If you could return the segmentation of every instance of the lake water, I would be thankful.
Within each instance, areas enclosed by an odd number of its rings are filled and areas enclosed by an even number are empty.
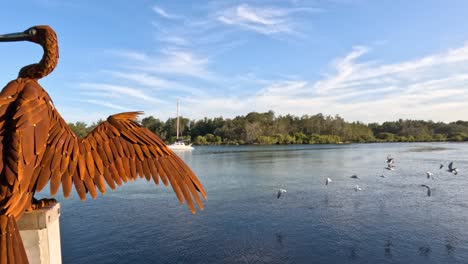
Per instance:
[[[62,205],[61,224],[63,263],[290,263],[466,263],[468,254],[468,143],[396,143],[389,144],[309,145],[287,146],[244,146],[198,147],[190,154],[181,155],[199,177],[207,192],[209,200],[204,210],[192,215],[185,205],[180,205],[171,189],[141,180],[126,185],[94,200],[90,198],[83,204],[75,194],[67,200],[57,196]],[[396,159],[395,171],[385,171],[386,178],[380,178],[388,153]],[[461,172],[456,176],[439,167],[440,162],[447,165],[451,160]],[[419,184],[429,184],[433,189],[432,196],[428,197],[425,189]],[[280,199],[275,198],[278,187],[288,190]],[[432,171],[437,179],[426,179],[426,171]],[[358,192],[352,190],[356,183],[363,189]],[[329,185],[324,185],[327,177],[334,181]],[[359,180],[348,178],[357,173]]]

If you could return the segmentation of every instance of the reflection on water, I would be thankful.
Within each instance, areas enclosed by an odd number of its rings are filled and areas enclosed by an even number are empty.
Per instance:
[[[276,233],[278,234],[274,234],[276,235],[276,239],[277,243],[281,246],[283,245],[283,235],[280,233]]]
[[[457,238],[453,236],[450,236],[446,241],[445,248],[446,246],[446,252],[449,256],[450,255],[454,254],[456,243],[457,245]]]
[[[392,258],[392,252],[393,242],[392,244],[391,240],[387,240],[384,246],[384,248],[385,256],[389,258]]]
[[[180,205],[171,189],[142,181],[130,183],[101,197],[81,203],[76,195],[67,200],[57,197],[62,203],[61,227],[63,263],[320,263],[464,263],[468,257],[468,230],[465,225],[468,220],[468,145],[451,143],[403,143],[399,144],[359,144],[341,145],[196,147],[191,153],[181,154],[203,183],[209,198],[205,209],[192,216],[185,205]],[[396,170],[385,172],[385,178],[379,177],[388,154],[396,159]],[[451,160],[461,172],[456,176],[438,168],[440,164],[448,164]],[[420,184],[428,184],[435,190],[429,198]],[[280,199],[275,199],[276,192],[280,187],[289,191]],[[433,171],[437,180],[427,179],[425,171]],[[363,189],[358,192],[352,190],[357,183]],[[334,180],[328,185],[324,184],[326,177]],[[354,174],[359,175],[359,180],[348,178]]]
[[[421,256],[428,257],[431,252],[431,248],[428,246],[423,246],[419,247],[418,251]]]
[[[351,260],[355,260],[359,258],[359,257],[357,253],[357,251],[355,247],[353,247],[350,249],[350,253],[348,258]]]

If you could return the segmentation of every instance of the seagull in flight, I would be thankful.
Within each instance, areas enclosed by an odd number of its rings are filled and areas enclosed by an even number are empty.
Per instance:
[[[457,168],[454,168],[453,165],[453,161],[449,163],[447,171],[453,173],[455,175],[459,174],[458,173],[458,172]]]
[[[279,189],[277,193],[277,199],[279,199],[282,194],[282,193],[286,193],[287,191],[284,189]]]
[[[426,172],[427,178],[427,179],[431,179],[430,178],[434,179],[433,174],[432,172],[428,171]]]
[[[390,170],[394,170],[395,165],[394,164],[395,161],[394,158],[389,155],[387,157],[387,167],[385,167],[385,169]]]
[[[387,155],[387,162],[386,160],[387,164],[393,164],[394,163],[394,159],[395,158],[391,157],[391,155]]]
[[[354,188],[354,191],[358,192],[356,191],[360,191],[363,189],[358,186],[360,185],[356,185]]]
[[[327,178],[325,184],[326,185],[327,185],[331,182],[333,181],[329,178]]]
[[[429,185],[422,184],[419,186],[424,187],[427,189],[427,196],[431,196],[431,187],[427,186]]]
[[[439,169],[442,169],[444,166],[444,164],[440,164]]]
[[[350,178],[357,179],[361,179],[355,174],[351,176],[350,177]]]

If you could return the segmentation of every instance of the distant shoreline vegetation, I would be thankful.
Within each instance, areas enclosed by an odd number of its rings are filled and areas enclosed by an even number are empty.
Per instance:
[[[338,115],[332,116],[325,116],[321,113],[314,115],[295,116],[290,114],[276,116],[272,110],[264,113],[252,112],[244,116],[239,116],[232,118],[215,117],[198,120],[190,120],[186,118],[180,117],[181,131],[183,138],[190,141],[195,145],[233,145],[256,144],[268,145],[281,144],[328,144],[351,143],[398,142],[421,142],[468,141],[468,121],[459,121],[447,123],[419,120],[408,120],[388,121],[381,124],[377,123],[348,122]],[[176,128],[176,118],[169,118],[164,122],[157,118],[150,116],[138,121],[143,125],[163,139],[167,143],[175,142]],[[89,125],[83,122],[68,123],[72,130],[80,137],[84,137],[103,120],[100,120]]]

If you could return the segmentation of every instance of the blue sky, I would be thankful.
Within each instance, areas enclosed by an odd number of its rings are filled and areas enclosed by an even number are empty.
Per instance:
[[[262,112],[272,110],[277,114],[338,114],[349,121],[380,122],[404,118],[440,121],[468,120],[468,30],[467,1],[383,1],[357,0],[207,1],[108,1],[29,0],[11,2],[3,5],[0,20],[0,34],[21,31],[33,25],[50,24],[58,34],[60,50],[60,61],[55,71],[40,82],[52,97],[57,108],[68,122],[84,121],[89,123],[117,112],[140,110],[164,120],[175,115],[176,98],[181,100],[181,114],[191,119],[222,116],[228,118],[254,111]],[[0,43],[0,80],[5,84],[16,77],[21,66],[38,61],[42,55],[41,48],[31,43]]]

